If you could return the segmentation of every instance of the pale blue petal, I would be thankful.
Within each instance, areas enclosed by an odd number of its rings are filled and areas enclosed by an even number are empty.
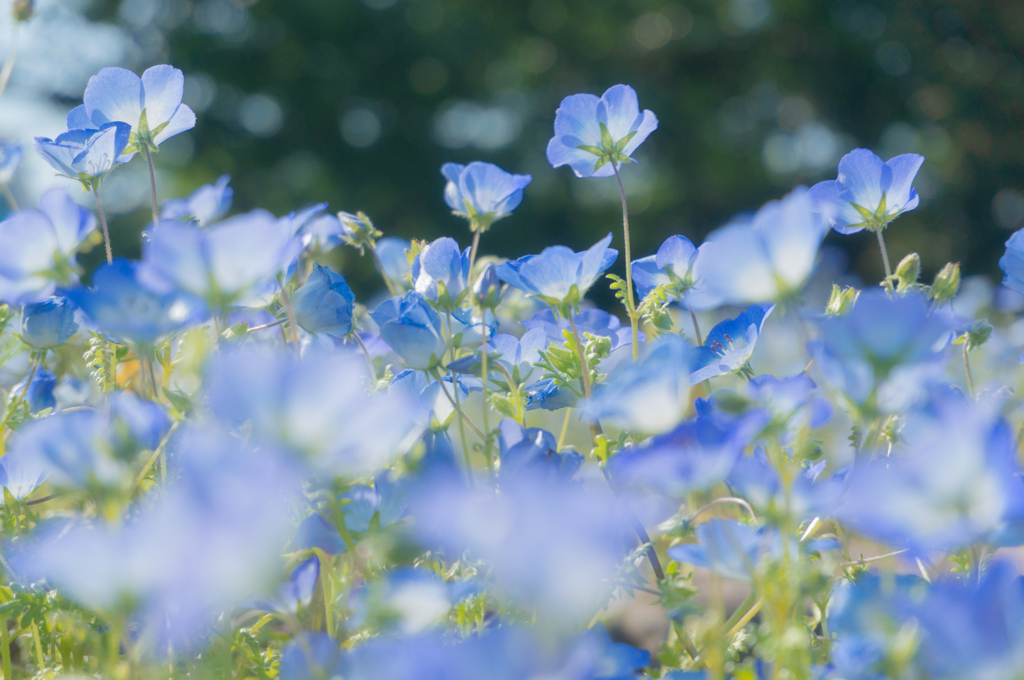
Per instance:
[[[808,194],[814,204],[814,209],[825,218],[828,224],[839,233],[850,234],[864,230],[863,226],[850,227],[864,223],[864,218],[850,203],[852,196],[838,180],[827,180],[816,184],[808,190]]]
[[[154,142],[158,145],[167,139],[182,132],[189,130],[195,127],[196,121],[196,117],[193,111],[185,104],[181,104],[171,118],[167,126],[158,134],[154,137]]]
[[[870,150],[864,149],[854,149],[840,160],[838,180],[850,193],[850,201],[872,212],[876,210],[880,204],[882,196],[882,177],[886,167],[882,160]]]
[[[454,211],[460,214],[465,214],[466,206],[459,188],[461,174],[465,169],[464,165],[453,163],[445,163],[441,169],[441,173],[447,181],[444,191],[444,198],[447,205]]]
[[[67,125],[68,129],[94,129],[98,127],[90,120],[84,104],[74,108],[68,113],[67,120]]]
[[[72,200],[66,190],[58,187],[49,190],[40,198],[39,208],[50,220],[57,242],[58,249],[66,258],[70,258],[78,246],[96,227],[96,219],[92,212],[80,206]]]
[[[569,165],[577,176],[582,178],[593,176],[598,158],[595,154],[576,148],[582,143],[577,137],[565,136],[555,136],[548,143],[546,154],[549,164],[555,168],[565,165]]]
[[[594,95],[588,94],[576,94],[563,99],[556,113],[554,125],[554,137],[572,137],[579,140],[582,145],[601,146],[601,133],[597,117],[597,110],[600,99]]]
[[[142,81],[136,74],[129,70],[117,67],[108,67],[102,69],[89,79],[83,98],[83,102],[90,119],[96,127],[111,122],[124,122],[131,126],[133,130],[137,130],[143,106]]]
[[[914,180],[925,159],[924,157],[916,154],[905,154],[894,157],[885,163],[891,172],[889,187],[883,187],[886,192],[886,202],[887,212],[890,214],[911,209],[916,206],[916,193],[912,186]],[[914,206],[910,205],[911,201],[915,201]]]
[[[74,147],[59,143],[47,138],[37,137],[33,146],[34,150],[49,164],[61,174],[70,177],[76,177],[76,172],[71,166],[79,151]]]
[[[603,123],[606,127],[616,143],[638,127],[641,116],[636,92],[631,86],[620,84],[608,89],[600,99],[596,109],[596,116],[598,123]]]
[[[768,205],[756,214],[753,225],[765,245],[769,260],[777,278],[786,288],[783,293],[798,290],[815,269],[818,251],[828,228],[814,211],[813,203],[803,188],[797,188],[769,209]],[[762,298],[776,300],[777,296]]]
[[[545,249],[540,255],[527,259],[521,263],[518,272],[519,277],[528,287],[525,291],[562,301],[569,293],[573,285],[578,285],[581,279],[581,261],[579,256],[569,248],[562,246],[553,246]],[[497,275],[502,279],[502,272],[500,267]],[[579,290],[581,295],[585,291]]]
[[[668,237],[657,252],[655,262],[658,270],[669,266],[679,278],[684,279],[689,272],[697,253],[697,249],[689,239],[680,235]]]
[[[177,111],[182,102],[184,79],[182,71],[171,66],[166,64],[154,66],[146,70],[141,77],[142,87],[143,106],[146,112],[147,120],[150,130],[154,130],[162,124],[170,121]],[[193,126],[195,121],[193,114],[192,121]]]
[[[650,291],[659,286],[667,284],[671,281],[669,277],[661,268],[657,266],[656,256],[651,256],[641,258],[633,261],[631,266],[633,282],[641,299],[645,297]]]
[[[618,251],[607,247],[613,238],[610,232],[606,237],[584,252],[579,254],[581,264],[578,282],[579,291],[581,296],[591,287],[601,273],[607,269],[617,259]]]
[[[659,124],[656,116],[651,110],[645,110],[642,115],[635,128],[636,134],[624,148],[623,153],[628,156],[632,156],[633,152],[642,144],[651,133],[657,129]]]

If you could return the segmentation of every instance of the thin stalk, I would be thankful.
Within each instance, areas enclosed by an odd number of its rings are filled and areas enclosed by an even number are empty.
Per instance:
[[[24,385],[18,397],[19,401],[24,401],[32,380],[42,362],[42,357],[38,357],[33,363],[30,372],[27,377]]]
[[[9,51],[5,58],[2,70],[0,70],[0,96],[5,90],[11,75],[17,58],[18,40],[18,29],[21,22],[15,19],[13,25],[11,46]],[[5,678],[9,676],[5,672]]]
[[[171,426],[160,442],[157,448],[146,462],[136,477],[133,487],[133,493],[138,489],[153,465],[159,459],[163,461],[164,452],[169,441],[174,433],[180,425],[180,421],[175,421]],[[166,482],[166,465],[162,464],[162,481]],[[46,499],[40,499],[40,502]]]
[[[471,274],[475,261],[477,255],[481,231],[478,228],[474,233],[471,247],[469,273]]]
[[[557,450],[560,451],[562,450],[569,426],[572,408],[570,407],[566,409],[566,414],[560,436],[558,441]]]
[[[40,671],[46,667],[41,641],[38,629],[37,622],[33,621],[31,626],[36,655],[37,664]]]
[[[250,333],[270,328],[279,326],[284,323],[289,319],[283,318],[273,322],[254,327],[248,329],[249,334]]]
[[[969,357],[968,342],[964,342],[963,356],[969,392],[970,397],[973,399],[975,395],[975,390],[971,367],[969,361]]]
[[[156,188],[154,168],[148,143],[142,146],[143,148],[148,165],[151,187],[153,224],[155,228],[159,223],[158,201]]]
[[[4,183],[3,188],[3,193],[6,200],[11,210],[14,211],[20,210],[18,204],[15,198],[8,185]]]
[[[744,601],[739,604],[730,617],[724,624],[723,628],[730,629],[739,621],[743,618],[744,614],[748,612],[758,600],[756,592],[752,591]]]
[[[291,341],[297,348],[299,344],[298,328],[293,308],[287,290],[287,281],[281,282],[280,296],[281,302],[285,308],[291,337]]]
[[[725,504],[730,503],[739,505],[745,509],[750,515],[752,519],[756,522],[758,518],[751,505],[746,501],[740,498],[732,497],[724,497],[713,500],[705,505],[688,517],[691,522],[704,512],[719,504]]]
[[[638,334],[638,322],[635,311],[635,303],[633,295],[631,251],[627,201],[617,163],[611,162],[619,188],[623,215],[623,228],[625,248],[624,248],[626,271],[627,293],[627,309],[630,319],[632,335],[632,347],[634,360],[638,358],[639,347]]]
[[[525,427],[525,413],[520,395],[519,387],[505,367],[499,362],[497,365],[498,369],[503,373],[508,383],[513,398],[513,402],[516,412],[516,419],[521,426]],[[1024,425],[1022,425],[1022,433],[1024,433]]]
[[[453,373],[453,390],[455,394],[455,406],[459,423],[460,439],[462,445],[464,457],[467,467],[467,477],[471,478],[472,474],[472,467],[465,429],[465,420],[461,406],[458,385]]]
[[[383,265],[374,247],[370,251],[377,269],[390,293],[393,297],[398,296],[401,294],[387,275]]]
[[[490,431],[488,413],[488,388],[489,376],[487,342],[486,310],[481,306],[481,326],[482,348],[482,397],[483,401],[482,408],[483,429],[487,435],[484,439],[484,453],[489,467],[493,469],[493,463],[491,455],[491,450]],[[474,244],[478,240],[475,237]]]
[[[107,221],[98,192],[98,182],[92,182],[92,188],[100,219],[105,248],[107,263],[112,264],[112,252],[110,239]]]
[[[358,332],[353,331],[351,335],[360,347],[367,361],[373,382],[376,386],[377,381],[377,377],[373,361],[368,349],[358,334]]]
[[[878,241],[887,279],[892,276],[892,273],[889,258],[883,234],[881,229],[876,229],[875,231]]]
[[[28,506],[40,504],[49,501],[64,494],[52,494],[41,498],[28,501],[24,501],[24,505]]]
[[[751,607],[729,630],[727,636],[730,639],[738,633],[760,610],[763,604],[763,599],[758,599]]]
[[[696,315],[693,310],[689,310],[690,315],[694,328],[696,338],[698,347],[704,344]]]
[[[863,558],[856,560],[842,563],[837,567],[842,568],[861,565],[897,556],[910,551],[907,549],[899,550],[868,558]]]
[[[589,367],[584,354],[582,345],[572,313],[568,315],[574,341],[576,348],[581,370],[581,379],[585,397],[589,399],[591,396],[591,387]]]
[[[160,400],[159,388],[159,384],[156,378],[153,363],[153,358],[148,356],[147,356],[145,361],[151,385],[153,401]]]

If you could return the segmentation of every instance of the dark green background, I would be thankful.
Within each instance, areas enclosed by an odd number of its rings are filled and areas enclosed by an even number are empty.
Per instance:
[[[686,0],[398,0],[389,9],[373,10],[357,0],[261,0],[248,6],[249,26],[243,34],[226,36],[201,32],[194,18],[205,0],[193,4],[190,18],[166,31],[165,58],[188,74],[207,73],[217,84],[218,96],[198,120],[193,161],[178,171],[182,191],[226,173],[233,174],[236,210],[260,206],[281,214],[316,201],[329,201],[332,210],[365,210],[385,233],[428,239],[450,234],[468,246],[466,223],[450,215],[442,199],[441,163],[487,160],[511,171],[535,174],[521,207],[484,236],[483,251],[514,258],[557,243],[583,249],[611,230],[622,248],[618,202],[585,199],[614,189],[614,179],[576,179],[568,169],[551,170],[542,157],[560,98],[580,91],[598,94],[619,81],[635,86],[642,106],[657,113],[661,125],[635,155],[643,167],[627,168],[626,176],[641,172],[651,191],[634,202],[633,256],[653,253],[665,237],[680,232],[697,241],[739,211],[751,210],[799,185],[835,177],[835,166],[777,175],[766,168],[763,150],[767,138],[815,120],[842,134],[841,151],[863,145],[888,154],[913,150],[926,154],[922,207],[896,221],[887,233],[894,261],[911,250],[920,251],[927,276],[948,260],[961,261],[965,271],[998,275],[997,261],[1021,207],[1017,193],[1004,192],[1002,228],[994,217],[993,199],[1001,189],[1024,190],[1024,3],[999,0],[870,3],[809,0]],[[523,111],[521,135],[506,147],[496,150],[443,148],[435,141],[434,120],[446,103],[516,101]],[[284,127],[272,138],[253,137],[232,115],[238,95],[271,94],[284,108]],[[339,120],[348,110],[365,104],[377,112],[384,125],[378,142],[367,148],[352,148],[339,134]],[[875,281],[881,269],[872,235],[829,236],[849,252],[851,269]],[[350,255],[343,270],[359,292],[373,286],[370,269]],[[744,31],[742,18],[767,6],[771,15],[763,24]],[[638,34],[655,44],[666,23],[673,38],[655,50],[642,47]],[[120,219],[121,230],[134,229],[145,220],[143,211]],[[99,7],[97,16],[118,17],[118,2]]]

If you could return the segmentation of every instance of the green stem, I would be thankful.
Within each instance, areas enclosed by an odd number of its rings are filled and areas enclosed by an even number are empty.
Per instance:
[[[154,168],[148,143],[144,143],[143,148],[148,165],[151,184],[152,208],[153,224],[155,228],[159,223],[158,201],[156,188]]]
[[[481,306],[481,326],[482,348],[482,397],[483,401],[482,410],[482,415],[483,429],[487,436],[484,439],[484,453],[489,467],[493,470],[493,461],[491,455],[491,449],[490,432],[488,412],[488,390],[489,374],[488,361],[486,316],[486,310]],[[474,243],[478,240],[475,238]]]
[[[973,378],[969,360],[968,342],[964,341],[963,356],[967,381],[969,390],[969,394],[973,399],[975,395],[975,390]]]
[[[16,61],[18,45],[18,37],[20,21],[15,19],[13,23],[11,47],[4,61],[3,67],[0,71],[0,96],[5,90],[13,70]]]
[[[291,338],[291,341],[297,348],[299,344],[298,328],[293,308],[287,290],[287,281],[282,281],[280,291],[280,299],[286,311]]]
[[[383,265],[377,253],[375,248],[371,248],[370,251],[377,269],[390,293],[393,297],[400,296],[401,292],[397,289],[386,273]]]
[[[0,625],[0,654],[2,654],[2,665],[3,675],[5,679],[12,679],[11,658],[10,643],[8,625],[9,627],[9,619],[5,618]]]
[[[459,425],[460,439],[462,445],[464,457],[467,467],[467,477],[471,478],[472,474],[472,467],[465,429],[465,419],[462,411],[457,380],[453,375],[453,390],[455,394],[454,401]],[[443,380],[441,382],[443,389]]]
[[[584,391],[584,396],[589,399],[591,396],[591,386],[589,366],[585,358],[582,345],[578,331],[572,313],[567,315],[569,320],[578,357],[580,364],[581,376],[581,380]]]
[[[250,333],[278,326],[284,323],[289,319],[283,318],[276,321],[254,327],[248,328],[248,332]]]
[[[698,347],[704,344],[696,315],[693,310],[689,310],[689,311],[694,328],[696,338]]]
[[[100,219],[105,248],[107,263],[112,264],[112,252],[110,239],[107,221],[98,192],[98,181],[92,181],[92,188]]]
[[[470,260],[469,275],[471,275],[473,267],[474,266],[478,250],[481,231],[478,229],[474,232],[470,255]]]
[[[887,280],[892,274],[890,263],[886,246],[881,228],[875,230],[879,245]]]
[[[627,293],[627,311],[630,318],[632,337],[632,348],[634,360],[638,358],[639,347],[638,334],[638,321],[636,317],[631,272],[631,250],[627,201],[617,163],[613,161],[612,165],[619,188],[623,215],[623,228],[625,248],[624,248],[626,271]]]
[[[564,445],[570,421],[572,411],[572,407],[566,408],[566,414],[560,436],[558,441],[557,450],[561,451]]]
[[[356,331],[352,331],[352,336],[360,347],[367,361],[374,385],[377,383],[377,377],[373,361],[368,349]]]

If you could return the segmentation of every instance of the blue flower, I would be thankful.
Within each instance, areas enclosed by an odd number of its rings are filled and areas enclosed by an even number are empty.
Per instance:
[[[297,548],[303,550],[316,548],[330,555],[342,554],[347,549],[347,545],[337,529],[333,526],[319,513],[314,513],[300,523],[293,540]]]
[[[326,632],[316,631],[302,631],[282,649],[279,676],[280,680],[317,680],[341,677],[345,670],[343,655],[340,643]]]
[[[469,387],[459,374],[443,376],[440,382],[422,370],[407,369],[398,373],[388,387],[388,393],[402,396],[407,402],[419,404],[421,408],[417,422],[424,426],[429,426],[431,417],[437,420],[442,426],[446,426],[455,413],[455,407],[450,399],[454,400],[454,393],[457,389],[461,402],[469,397]]]
[[[797,294],[816,266],[818,250],[829,228],[814,211],[813,203],[805,190],[799,187],[781,200],[768,202],[752,216],[742,216],[709,235],[695,264],[694,275],[702,284],[703,307],[711,307],[716,298],[718,304],[745,304],[768,301],[779,302]]]
[[[206,305],[202,300],[192,295],[174,291],[164,294],[156,293],[144,284],[140,275],[140,263],[122,258],[115,258],[111,264],[102,264],[92,275],[93,288],[78,287],[64,291],[65,295],[80,308],[96,331],[122,343],[151,346],[160,338],[199,322],[206,316]]]
[[[609,471],[620,487],[634,489],[641,493],[653,490],[671,498],[680,498],[693,491],[705,490],[726,479],[734,465],[754,436],[758,434],[767,422],[767,417],[756,410],[737,418],[726,418],[702,408],[696,418],[683,422],[671,432],[652,438],[640,446],[629,447],[611,458],[608,464]]]
[[[20,501],[29,497],[46,479],[48,475],[46,464],[40,457],[29,452],[10,451],[0,458],[0,486],[10,494],[15,500]]]
[[[40,198],[39,209],[21,209],[0,223],[0,300],[15,305],[44,300],[52,294],[58,281],[65,283],[77,281],[77,264],[75,254],[82,241],[95,229],[96,221],[92,214],[75,203],[64,189],[56,188],[48,191]]]
[[[527,395],[527,401],[526,410],[542,409],[552,411],[556,411],[566,408],[572,408],[578,405],[580,397],[566,386],[558,383],[551,378],[537,381],[526,387]]]
[[[446,350],[446,343],[442,335],[440,316],[427,304],[423,296],[416,292],[411,292],[402,297],[396,297],[383,302],[370,316],[378,326],[381,337],[405,362],[411,368],[419,370],[429,370],[438,365]]]
[[[157,292],[166,294],[178,289],[206,299],[210,306],[219,310],[229,305],[266,305],[277,287],[276,278],[292,264],[301,250],[301,244],[293,237],[291,224],[286,220],[278,220],[265,211],[258,210],[232,217],[218,224],[203,228],[195,224],[175,221],[160,222],[143,242],[143,257],[138,278],[143,284]]]
[[[83,109],[77,116],[91,121],[95,128],[114,122],[127,124],[133,137],[129,154],[142,150],[144,144],[155,150],[164,140],[195,127],[196,119],[194,112],[182,102],[184,79],[183,72],[169,65],[157,65],[146,70],[141,77],[126,69],[114,67],[104,68],[90,78],[83,96]]]
[[[40,367],[34,374],[26,392],[25,388],[25,381],[28,380],[28,376],[12,388],[12,394],[24,394],[29,406],[30,413],[35,414],[46,409],[55,409],[57,404],[54,392],[58,383],[56,375],[48,369]]]
[[[352,318],[355,296],[343,277],[324,266],[317,264],[304,285],[295,292],[292,298],[296,323],[309,333],[325,333],[339,337],[347,336],[352,330]]]
[[[776,422],[792,426],[807,426],[813,429],[824,426],[831,418],[833,412],[831,404],[817,394],[817,386],[811,378],[803,373],[792,377],[780,378],[770,375],[762,375],[752,378],[745,387],[746,395],[760,408],[771,415]],[[713,393],[709,399],[715,402],[717,393]]]
[[[469,273],[469,247],[463,253],[454,239],[443,237],[425,246],[412,263],[411,275],[414,290],[427,299],[440,302],[443,307],[450,307],[458,304],[466,287]]]
[[[613,236],[609,234],[587,251],[577,253],[564,246],[554,246],[546,248],[538,255],[531,255],[505,263],[498,267],[498,276],[504,281],[552,306],[557,307],[568,313],[570,307],[577,307],[596,280],[617,259],[618,251],[607,247]]]
[[[645,355],[638,363],[626,362],[619,364],[595,390],[592,397],[582,407],[583,416],[592,422],[600,421],[632,432],[655,434],[666,432],[677,425],[689,406],[690,376],[693,360],[693,349],[677,335],[666,334],[645,346]]]
[[[616,316],[596,308],[590,308],[575,314],[573,320],[581,336],[587,333],[610,338],[612,351],[631,343],[630,327],[623,328],[620,319]],[[543,329],[547,337],[547,342],[537,348],[542,349],[548,344],[552,343],[560,345],[566,341],[565,332],[571,332],[569,319],[556,315],[551,309],[542,309],[521,324],[530,331]],[[641,331],[639,338],[641,342],[646,338]]]
[[[367,533],[374,517],[377,516],[377,526],[382,530],[394,524],[406,516],[408,509],[407,485],[395,478],[394,473],[388,470],[376,473],[373,487],[360,484],[354,485],[348,490],[339,495],[338,499],[347,502],[342,507],[346,527],[351,531]]]
[[[532,374],[533,365],[540,360],[540,351],[546,348],[550,341],[544,328],[535,327],[527,331],[520,339],[508,334],[495,334],[488,345],[489,359],[504,366],[514,380],[524,381]]]
[[[668,238],[659,248],[656,254],[635,260],[632,264],[633,281],[641,298],[645,297],[654,289],[660,286],[673,286],[673,293],[678,297],[694,286],[693,270],[700,251],[690,240],[683,236],[676,235]]]
[[[502,296],[501,283],[497,276],[497,267],[492,263],[487,263],[484,269],[473,285],[473,296],[478,306],[484,307],[492,310],[500,304]]]
[[[547,145],[547,159],[554,168],[569,164],[578,177],[606,177],[614,174],[613,164],[632,161],[631,155],[658,126],[658,120],[651,110],[640,111],[636,91],[628,85],[614,85],[600,97],[588,94],[571,95],[562,100],[554,122],[554,135]]]
[[[215,184],[202,186],[197,189],[187,198],[171,199],[164,202],[160,214],[161,220],[175,220],[187,218],[193,219],[201,226],[205,226],[214,222],[224,216],[231,207],[233,198],[233,190],[229,185],[230,175],[222,175]]]
[[[858,461],[850,475],[850,488],[837,514],[856,530],[876,540],[898,546],[907,545],[922,555],[932,551],[949,551],[982,541],[997,542],[1024,521],[1024,472],[1018,463],[1014,434],[999,412],[999,403],[978,402],[948,393],[936,397],[929,407],[910,416],[901,433],[901,441],[890,456]]]
[[[1024,228],[1014,233],[1005,243],[1006,251],[999,261],[999,266],[1004,273],[1003,285],[1024,294]]]
[[[925,159],[917,154],[899,155],[886,162],[867,149],[855,149],[840,159],[838,179],[817,183],[807,193],[824,213],[829,225],[840,233],[849,234],[866,229],[880,231],[901,214],[917,207],[920,198],[911,185]]]
[[[0,140],[0,185],[8,185],[11,181],[21,162],[23,157],[23,148],[21,144],[17,142]]]
[[[639,677],[640,671],[649,666],[651,661],[650,653],[627,644],[614,642],[603,624],[599,622],[569,642],[564,653],[564,661],[556,677],[568,680],[628,680]]]
[[[74,307],[64,297],[52,297],[44,301],[25,305],[22,311],[22,320],[21,339],[27,344],[36,349],[47,350],[52,349],[64,343],[78,331],[78,325],[74,319]]]
[[[486,231],[494,221],[507,216],[522,202],[523,190],[533,179],[528,175],[511,175],[492,163],[472,162],[467,166],[451,163],[442,166],[441,172],[447,181],[444,191],[444,200],[455,214],[469,220],[471,231]]]
[[[320,572],[320,565],[319,558],[314,555],[295,568],[287,581],[280,587],[275,595],[269,598],[252,598],[242,601],[238,606],[265,611],[295,615],[299,612],[308,608],[313,596],[315,588]]]
[[[569,481],[583,463],[583,456],[572,450],[558,452],[556,439],[550,432],[537,428],[525,429],[514,420],[504,419],[499,426],[499,448],[501,465],[499,469],[499,478],[505,483],[512,482],[521,476],[533,477],[537,475],[555,482]]]
[[[751,583],[762,556],[774,551],[778,539],[766,528],[757,528],[731,519],[713,518],[695,527],[695,532],[698,543],[678,545],[668,549],[668,555],[673,560],[704,569],[728,579]]]
[[[850,468],[821,479],[821,473],[827,461],[823,460],[795,475],[786,484],[776,467],[770,463],[763,449],[758,447],[752,456],[740,456],[725,481],[734,492],[748,501],[763,514],[772,513],[787,513],[802,520],[820,516],[831,516],[846,491]]]
[[[34,147],[38,154],[63,176],[80,181],[91,188],[120,163],[119,158],[129,143],[130,127],[122,123],[114,122],[103,125],[98,129],[72,129],[61,134],[54,140],[42,137],[36,137]]]
[[[748,363],[756,347],[761,330],[768,317],[775,308],[775,304],[754,304],[734,319],[730,319],[719,323],[708,333],[704,346],[698,348],[695,362],[695,369],[691,375],[693,384],[729,373],[744,372],[748,367]]]
[[[827,380],[840,389],[855,403],[863,405],[884,390],[887,379],[899,380],[900,374],[917,365],[933,364],[940,356],[939,352],[950,340],[956,322],[946,310],[932,310],[929,300],[921,293],[911,292],[893,298],[880,289],[862,291],[852,311],[848,315],[825,318],[820,322],[821,339],[811,343],[809,349]]]

